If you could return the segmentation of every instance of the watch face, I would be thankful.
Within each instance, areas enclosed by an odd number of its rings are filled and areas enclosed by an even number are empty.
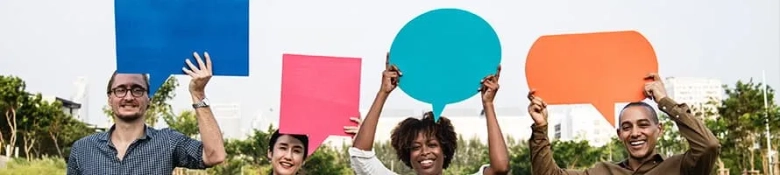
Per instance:
[[[210,103],[208,99],[206,98],[205,97],[202,101],[204,105],[210,105]]]

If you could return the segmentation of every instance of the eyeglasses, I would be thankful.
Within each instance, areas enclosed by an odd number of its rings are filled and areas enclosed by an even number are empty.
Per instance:
[[[138,87],[135,87],[131,89],[125,88],[115,88],[111,90],[116,97],[120,97],[121,98],[126,96],[128,92],[131,92],[132,96],[135,97],[141,97],[147,92],[146,89]]]

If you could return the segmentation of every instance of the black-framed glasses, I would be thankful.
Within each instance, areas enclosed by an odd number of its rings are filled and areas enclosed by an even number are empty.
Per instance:
[[[141,97],[147,92],[146,89],[138,87],[134,87],[129,89],[127,88],[123,88],[119,87],[121,88],[115,88],[110,91],[117,97],[121,97],[119,98],[125,97],[128,93],[129,92],[131,93],[133,97]]]

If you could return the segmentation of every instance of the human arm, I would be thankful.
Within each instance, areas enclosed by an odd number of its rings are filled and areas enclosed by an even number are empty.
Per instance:
[[[650,74],[647,78],[654,80],[647,83],[645,87],[646,95],[656,101],[660,109],[668,115],[671,120],[675,122],[681,135],[689,142],[689,149],[684,153],[681,166],[681,174],[710,174],[719,155],[721,146],[717,138],[706,126],[703,122],[693,115],[688,105],[682,103],[678,103],[666,95],[663,83],[657,74]]]
[[[529,113],[534,121],[534,124],[531,126],[532,134],[529,140],[529,148],[531,152],[531,156],[532,174],[539,175],[584,175],[588,173],[582,171],[568,170],[561,169],[555,162],[553,157],[553,153],[551,149],[552,146],[549,140],[547,130],[548,132],[548,125],[547,121],[548,113],[546,108],[547,104],[540,98],[533,95],[534,91],[528,93],[528,97],[531,102],[528,108]]]
[[[221,131],[217,123],[209,106],[208,105],[195,107],[199,131],[202,142],[202,157],[203,163],[207,168],[221,163],[227,158]],[[203,102],[205,98],[205,87],[212,76],[212,66],[210,57],[208,53],[203,53],[206,59],[205,64],[197,53],[192,53],[200,66],[195,67],[189,59],[185,61],[189,65],[189,69],[183,68],[183,71],[192,77],[189,87],[193,103],[195,104]]]
[[[488,140],[489,158],[490,162],[489,166],[483,169],[480,169],[484,175],[504,175],[509,173],[509,153],[499,124],[496,117],[495,109],[493,104],[494,98],[499,88],[498,82],[501,68],[499,67],[496,75],[491,75],[485,78],[482,82],[482,88],[480,89],[483,101],[483,110],[485,111],[485,115],[487,126]]]
[[[78,147],[74,147],[71,151],[67,162],[67,175],[79,175],[81,174],[80,169],[78,163]],[[76,145],[78,144],[73,144]]]
[[[397,85],[400,73],[396,67],[391,65],[386,61],[386,68],[383,72],[382,79],[382,83],[373,103],[366,116],[360,123],[355,137],[353,140],[353,145],[349,148],[348,152],[350,156],[350,164],[356,175],[390,174],[395,174],[382,164],[373,151],[373,144],[377,125],[383,107],[390,93]],[[388,55],[386,59],[389,59],[389,53]]]
[[[373,144],[379,117],[383,109],[384,104],[392,91],[397,85],[401,74],[397,67],[389,64],[389,53],[386,58],[386,68],[383,72],[382,79],[382,83],[378,92],[365,118],[359,128],[358,132],[353,141],[353,147],[366,151],[371,151],[373,148]]]

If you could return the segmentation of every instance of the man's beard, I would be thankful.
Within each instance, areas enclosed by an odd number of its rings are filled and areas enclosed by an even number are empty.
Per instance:
[[[129,115],[116,115],[116,119],[120,120],[126,123],[131,123],[136,121],[142,118],[143,114],[144,113],[135,113],[137,114]]]

